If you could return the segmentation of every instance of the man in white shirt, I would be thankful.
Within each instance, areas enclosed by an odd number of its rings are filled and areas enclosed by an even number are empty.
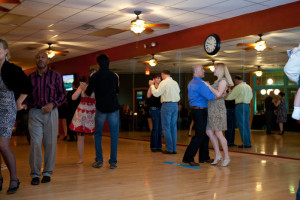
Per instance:
[[[177,129],[178,107],[178,102],[180,99],[180,89],[178,83],[171,78],[169,70],[165,70],[161,74],[163,81],[159,85],[157,89],[155,88],[153,80],[149,80],[149,84],[151,89],[152,94],[156,97],[161,96],[162,107],[161,108],[161,114],[162,128],[164,136],[166,143],[166,150],[162,153],[169,154],[176,154],[177,146],[176,147],[177,139]]]

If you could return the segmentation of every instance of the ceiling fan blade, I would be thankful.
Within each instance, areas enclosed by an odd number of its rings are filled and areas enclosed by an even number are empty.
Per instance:
[[[148,28],[149,27],[162,28],[169,28],[170,26],[170,24],[146,24]]]
[[[21,3],[20,0],[0,0],[0,3],[7,3],[16,4],[20,4]]]
[[[255,45],[252,43],[239,43],[235,46],[250,46],[251,47]]]
[[[9,12],[10,10],[1,6],[0,7],[0,11],[3,12]]]
[[[127,27],[129,28],[122,29],[122,31],[126,31],[131,29],[131,27]]]
[[[147,64],[150,62],[148,61],[138,61],[138,63],[142,63]]]
[[[248,50],[253,50],[255,48],[251,46],[252,47],[250,47],[243,49],[247,51]]]
[[[60,55],[65,54],[65,55],[70,52],[68,51],[55,51],[54,49],[55,55]]]
[[[146,27],[144,31],[146,34],[150,34],[150,33],[154,32],[154,30],[148,27]]]
[[[272,48],[268,47],[265,48],[268,50],[274,50]]]

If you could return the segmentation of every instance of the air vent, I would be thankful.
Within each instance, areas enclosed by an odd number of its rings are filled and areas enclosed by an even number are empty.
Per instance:
[[[89,30],[96,29],[94,25],[86,24],[83,25],[76,28],[82,30]]]

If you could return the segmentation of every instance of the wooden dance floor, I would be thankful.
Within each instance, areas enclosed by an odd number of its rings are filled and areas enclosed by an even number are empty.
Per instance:
[[[50,183],[42,184],[35,186],[30,185],[29,146],[24,136],[12,137],[11,146],[16,155],[18,176],[21,183],[20,188],[15,195],[7,195],[6,191],[8,187],[9,174],[7,169],[1,169],[4,178],[3,189],[0,193],[0,200],[32,200],[37,199],[48,200],[101,199],[146,199],[151,200],[162,199],[166,200],[171,199],[240,200],[294,200],[298,187],[300,175],[300,161],[296,159],[279,158],[255,154],[264,151],[278,154],[284,152],[284,149],[288,149],[291,157],[295,157],[299,152],[293,152],[285,142],[293,137],[294,145],[299,146],[300,133],[288,133],[277,140],[277,135],[266,135],[261,132],[253,133],[255,141],[251,149],[243,150],[253,154],[233,152],[240,149],[234,147],[230,148],[231,164],[227,167],[212,166],[208,164],[201,164],[199,169],[189,168],[181,162],[188,141],[187,132],[179,132],[178,143],[183,144],[178,146],[178,154],[172,155],[150,152],[149,141],[141,141],[149,138],[149,132],[122,132],[120,136],[118,154],[118,168],[111,170],[108,163],[110,147],[110,137],[103,136],[104,164],[102,168],[96,169],[91,167],[95,156],[93,137],[88,135],[85,142],[84,163],[79,165],[75,164],[78,159],[76,142],[58,141],[56,166]],[[214,158],[214,153],[212,149],[209,154]],[[241,144],[238,135],[236,144]],[[285,152],[284,156],[288,157],[289,153]],[[127,137],[132,139],[122,139]]]

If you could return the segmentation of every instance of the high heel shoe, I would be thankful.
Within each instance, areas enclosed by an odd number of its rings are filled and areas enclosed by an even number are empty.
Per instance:
[[[18,180],[12,180],[9,182],[17,182],[17,186],[12,188],[10,188],[7,190],[7,194],[12,194],[16,193],[19,187],[20,183],[21,182],[17,179]]]
[[[224,159],[221,157],[219,158],[215,158],[213,162],[212,161],[211,165],[216,165],[221,161]]]
[[[230,162],[230,158],[226,159],[224,159],[221,165],[221,167],[227,167],[228,166]]]
[[[0,187],[0,191],[2,191],[3,179],[2,177],[0,180],[0,185],[1,183]]]

